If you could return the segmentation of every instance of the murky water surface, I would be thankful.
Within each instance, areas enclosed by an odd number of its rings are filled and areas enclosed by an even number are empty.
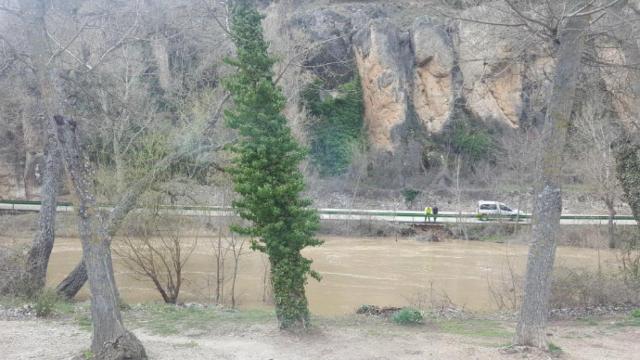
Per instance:
[[[316,314],[331,315],[351,313],[361,304],[374,304],[384,306],[401,306],[418,302],[440,302],[446,298],[458,305],[477,311],[492,311],[495,306],[489,291],[489,284],[496,286],[510,279],[510,267],[517,276],[525,271],[527,246],[470,241],[449,241],[437,243],[421,242],[409,239],[373,238],[324,237],[325,242],[323,246],[305,251],[306,255],[314,260],[313,268],[323,275],[321,283],[311,279],[307,288],[311,311]],[[215,288],[215,264],[210,239],[201,239],[186,268],[186,282],[181,293],[181,301],[210,302]],[[263,255],[248,250],[241,259],[237,290],[240,307],[247,308],[263,307],[263,278],[265,263]],[[135,274],[126,268],[118,257],[114,255],[115,268],[118,286],[125,301],[131,303],[161,299],[151,282]],[[50,265],[49,282],[54,286],[75,266],[81,254],[79,240],[74,238],[58,238],[54,248]],[[573,268],[596,268],[598,263],[598,252],[593,249],[572,248],[560,247],[555,265]],[[614,268],[615,254],[601,249],[600,254],[601,265],[605,268]],[[232,260],[228,259],[226,272],[230,277]],[[84,289],[80,295],[86,297],[88,292]]]

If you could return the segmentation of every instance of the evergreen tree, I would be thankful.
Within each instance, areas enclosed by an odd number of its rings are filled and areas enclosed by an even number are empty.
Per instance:
[[[238,71],[224,82],[230,92],[235,106],[224,114],[228,126],[238,131],[241,140],[231,148],[235,154],[233,166],[230,170],[239,198],[234,205],[240,216],[250,222],[250,226],[233,228],[236,232],[253,237],[252,249],[265,252],[269,256],[277,317],[281,328],[307,327],[309,319],[308,303],[304,292],[308,274],[319,280],[319,275],[310,269],[311,261],[301,255],[301,250],[308,246],[317,246],[322,243],[313,236],[319,224],[317,213],[308,207],[312,202],[299,196],[304,189],[303,177],[298,167],[307,154],[295,140],[282,113],[285,105],[284,96],[273,80],[272,68],[274,61],[268,54],[268,46],[263,37],[261,24],[262,16],[253,7],[240,3],[233,8],[231,32],[237,51],[237,58],[226,61]]]

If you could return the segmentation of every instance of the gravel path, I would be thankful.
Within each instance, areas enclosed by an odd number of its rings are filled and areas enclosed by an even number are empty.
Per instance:
[[[499,348],[499,340],[426,331],[387,334],[382,327],[380,333],[347,327],[323,327],[305,336],[296,336],[280,332],[270,326],[256,325],[242,332],[225,335],[171,336],[153,335],[139,329],[135,331],[145,345],[151,359],[163,360],[186,359],[226,359],[261,360],[326,359],[330,360],[371,359],[447,359],[550,359],[550,355],[542,352],[510,353]],[[54,320],[19,320],[15,321],[0,321],[0,358],[14,360],[33,359],[70,360],[88,348],[91,335],[76,325]],[[565,326],[551,326],[553,342],[564,350],[563,359],[637,359],[640,352],[640,327],[588,326]]]

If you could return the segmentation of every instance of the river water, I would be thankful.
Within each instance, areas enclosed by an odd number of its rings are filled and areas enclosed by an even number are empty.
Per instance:
[[[527,246],[519,244],[504,244],[475,241],[420,242],[412,239],[337,237],[322,237],[325,242],[321,247],[305,250],[305,255],[313,259],[313,268],[323,275],[320,283],[310,278],[307,290],[311,311],[316,314],[333,315],[351,313],[362,304],[373,304],[383,306],[401,306],[419,303],[441,304],[445,300],[474,311],[491,311],[497,308],[488,288],[500,288],[502,283],[510,283],[510,272],[521,277],[526,265]],[[179,300],[186,302],[211,302],[215,287],[215,263],[210,239],[201,238],[185,269],[185,282]],[[241,308],[267,307],[263,301],[263,276],[266,262],[263,255],[247,250],[240,260],[236,297]],[[127,303],[161,300],[151,282],[135,274],[124,266],[122,260],[114,255],[116,278],[122,296]],[[555,266],[597,269],[599,259],[603,268],[615,268],[615,254],[609,251],[581,248],[559,247]],[[75,238],[57,238],[51,259],[48,280],[51,285],[57,284],[76,264],[81,254],[79,240]],[[227,258],[226,274],[231,277],[232,258]],[[84,288],[79,297],[86,297],[88,292]],[[227,297],[229,285],[227,281]]]

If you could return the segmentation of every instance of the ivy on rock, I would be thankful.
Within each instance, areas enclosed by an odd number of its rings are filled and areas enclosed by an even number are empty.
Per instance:
[[[303,102],[309,112],[313,117],[313,121],[309,127],[312,162],[322,175],[328,176],[339,175],[345,172],[350,164],[354,148],[362,142],[363,116],[364,108],[360,79],[357,75],[353,80],[341,85],[336,89],[330,92],[323,90],[323,82],[318,80],[310,84],[305,90],[302,95]]]

